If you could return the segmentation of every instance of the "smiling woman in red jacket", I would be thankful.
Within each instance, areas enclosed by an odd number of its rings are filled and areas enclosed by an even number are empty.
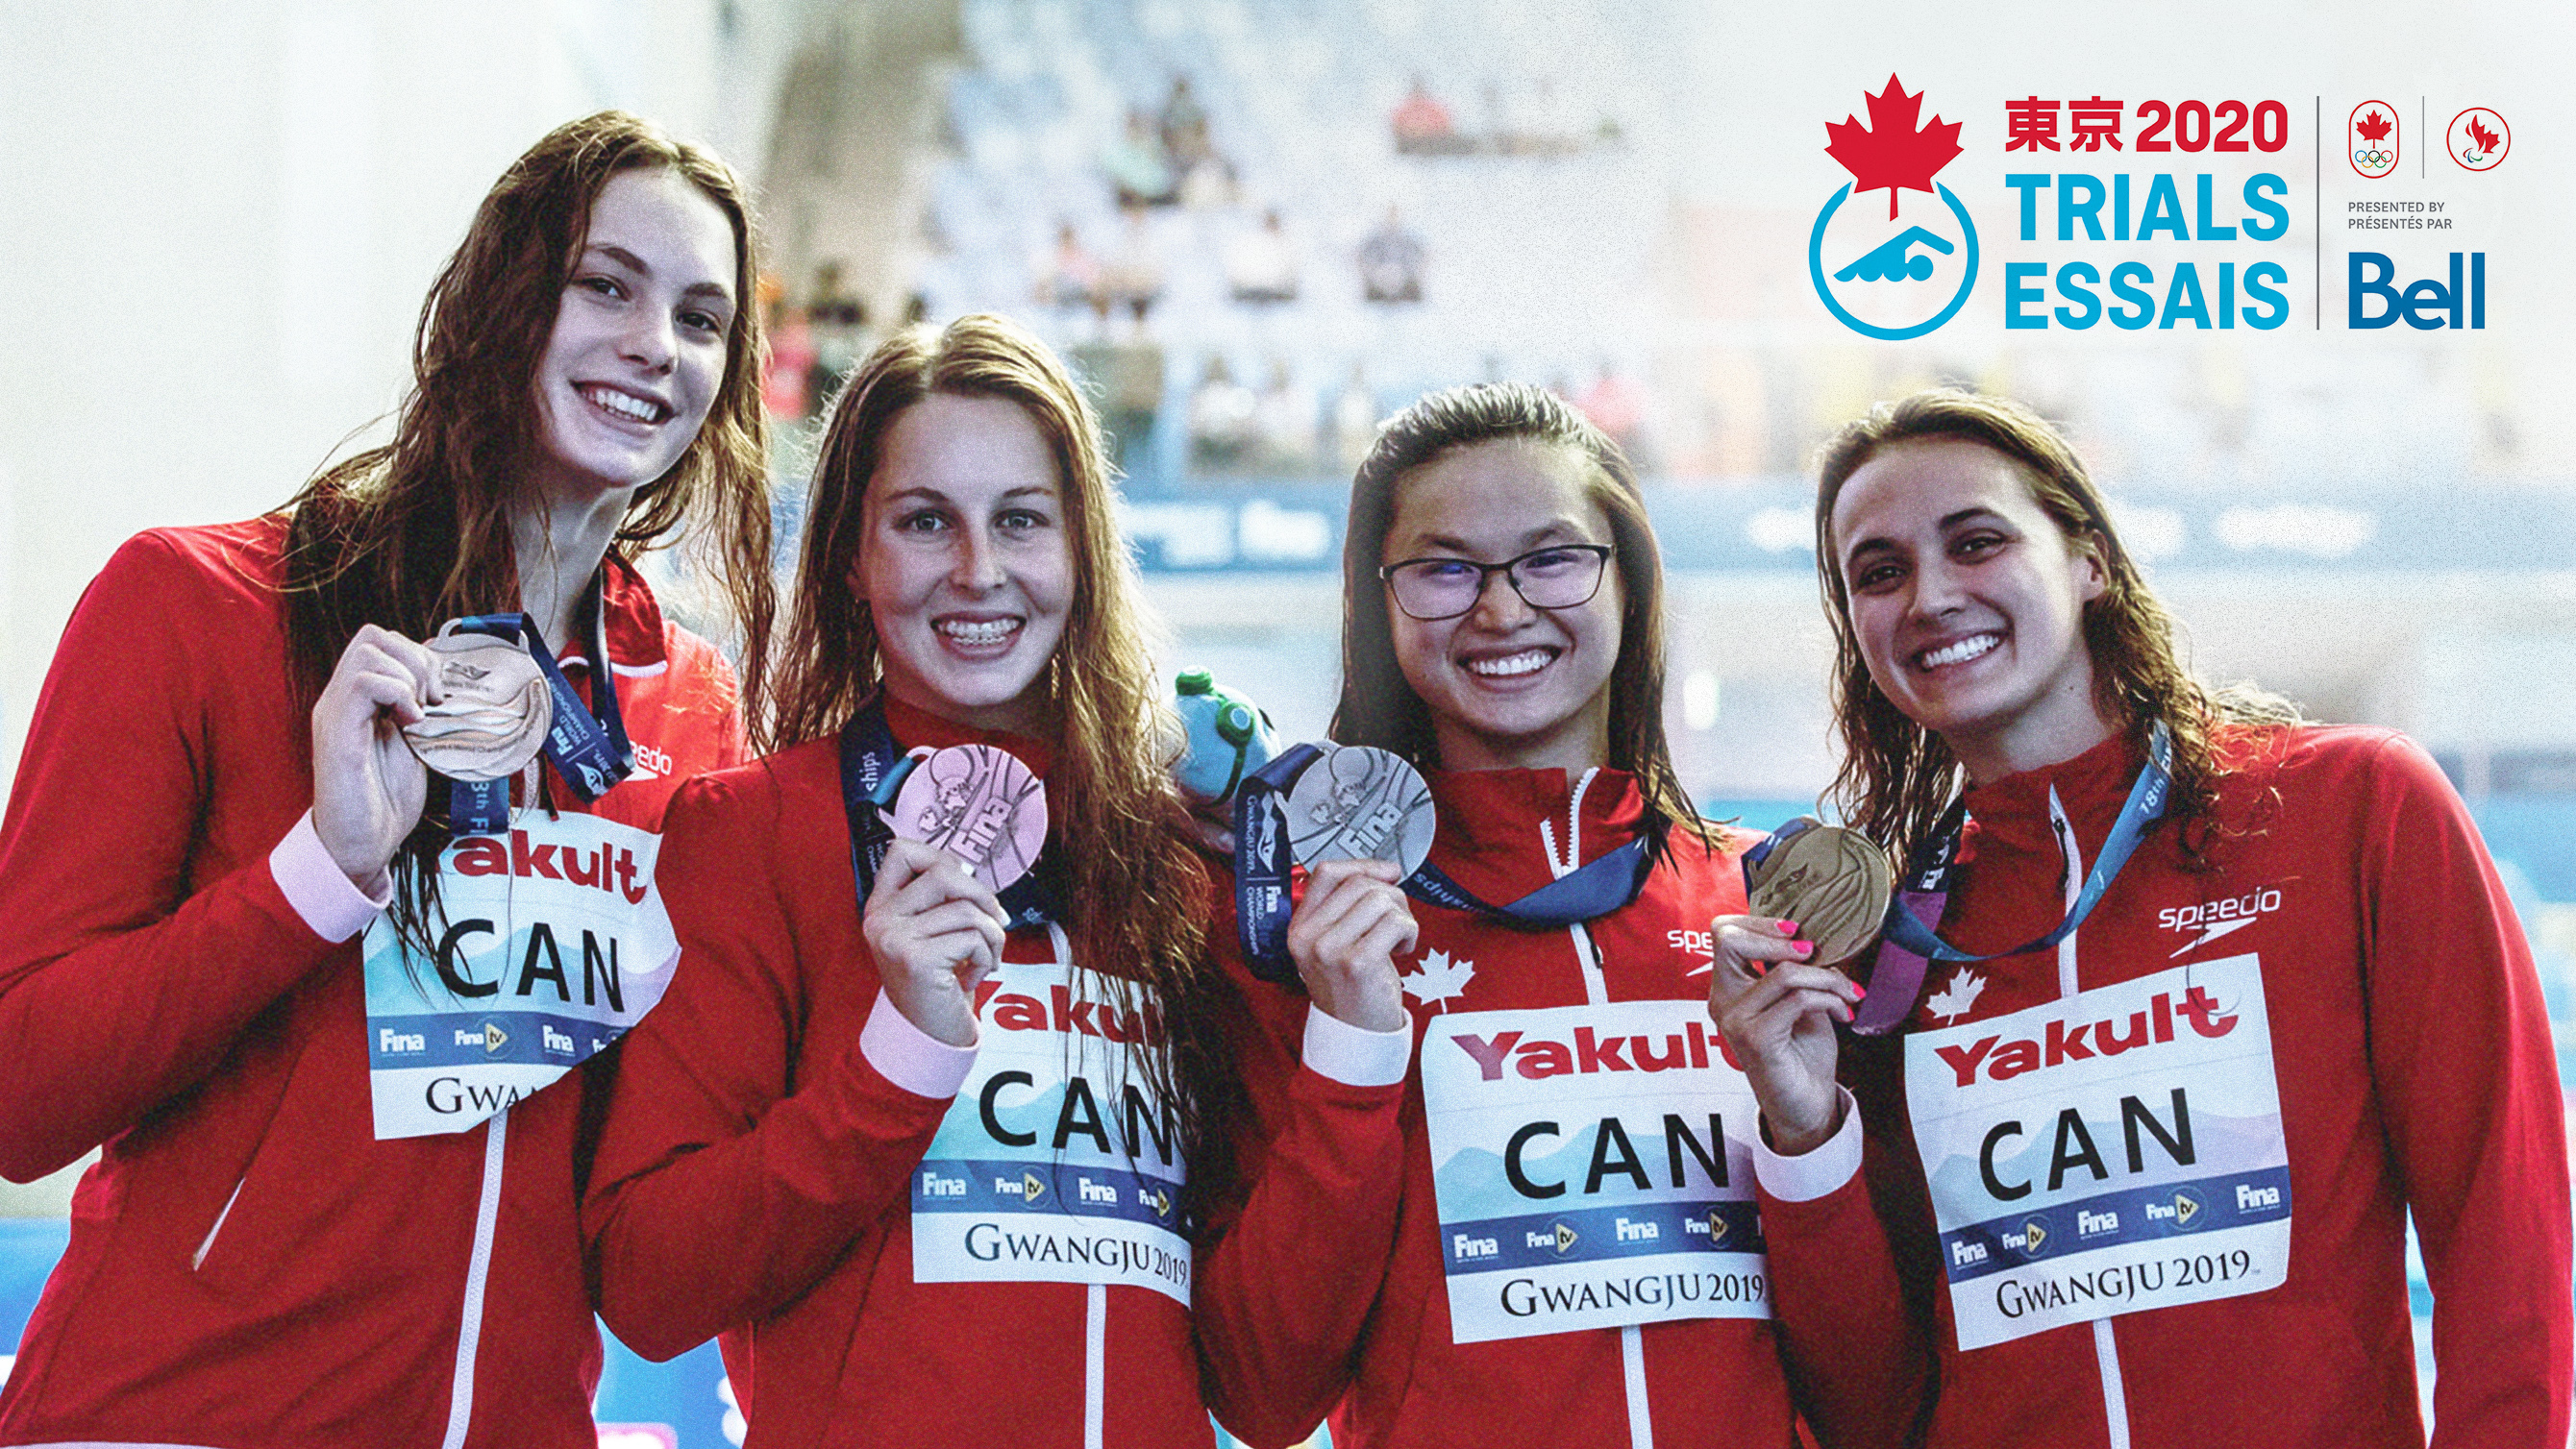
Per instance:
[[[1394,1103],[1407,1049],[1391,958],[1413,929],[1393,884],[1353,868],[1328,873],[1298,913],[1299,948],[1318,1010],[1207,965],[1208,876],[1169,772],[1176,731],[1164,720],[1099,434],[1074,382],[1041,342],[997,316],[899,332],[863,363],[838,402],[818,460],[771,758],[691,783],[673,803],[665,869],[685,966],[661,1007],[628,1041],[586,1208],[605,1319],[640,1352],[665,1358],[719,1333],[752,1444],[1207,1445],[1201,1382],[1230,1416],[1271,1423],[1269,1363],[1303,1360],[1298,1335],[1359,1318],[1377,1284],[1374,1258],[1338,1247],[1392,1219]],[[1250,1060],[1289,1084],[1257,1106],[1277,1135],[1257,1199],[1246,1204],[1229,1160],[1254,1114],[1236,1074]]]
[[[561,653],[569,700],[554,718],[598,709],[623,726],[633,777],[569,780],[550,765],[517,795],[508,837],[453,846],[551,868],[578,838],[596,882],[615,859],[620,903],[583,918],[612,934],[656,920],[650,853],[663,802],[680,777],[742,758],[742,731],[723,659],[704,641],[665,621],[633,560],[641,549],[686,526],[722,544],[729,586],[755,659],[766,634],[768,507],[750,286],[757,271],[744,199],[731,174],[707,154],[611,111],[557,129],[519,159],[485,198],[422,310],[415,382],[391,443],[323,473],[284,512],[229,526],[154,530],[126,544],[74,611],[33,718],[0,842],[0,1171],[24,1181],[104,1147],[73,1197],[69,1245],[32,1317],[0,1405],[0,1441],[253,1447],[528,1445],[595,1443],[589,1408],[601,1353],[580,1263],[577,1168],[590,1071],[525,1053],[544,1043],[484,1009],[435,1031],[407,1015],[399,1030],[369,1017],[433,977],[372,970],[442,917],[465,926],[510,918],[465,908],[514,878],[457,873],[450,848],[453,796],[434,784],[397,729],[433,713],[473,669],[426,643],[446,620],[522,609]],[[472,1005],[498,992],[488,952],[438,955]],[[668,964],[625,951],[622,1009],[641,1009],[637,975]],[[560,963],[519,982],[564,984]],[[461,1082],[476,1075],[483,1100],[470,1112]]]
[[[1403,980],[1420,1046],[1401,1109],[1401,1207],[1368,1317],[1323,1360],[1344,1396],[1330,1422],[1338,1446],[1790,1444],[1798,1410],[1836,1443],[1879,1401],[1908,1399],[1907,1364],[1840,1353],[1858,1326],[1810,1320],[1805,1341],[1773,1322],[1747,1151],[1754,1112],[1743,1078],[1719,1057],[1704,1017],[1709,918],[1744,908],[1738,837],[1700,821],[1676,775],[1663,734],[1663,571],[1633,471],[1615,444],[1555,395],[1527,385],[1481,385],[1431,394],[1389,423],[1355,478],[1345,559],[1345,677],[1333,739],[1393,752],[1423,771],[1437,812],[1436,833],[1411,887],[1422,934]]]
[[[2568,1439],[2571,1343],[2569,1183],[2555,1056],[2532,960],[2500,881],[2461,802],[2419,748],[2387,729],[2307,727],[2265,696],[2204,690],[2178,664],[2170,623],[2121,545],[2081,461],[2046,421],[2001,399],[1937,390],[1880,407],[1828,445],[1820,475],[1817,539],[1841,655],[1835,690],[1848,757],[1838,790],[1852,824],[1907,853],[1916,929],[1880,951],[1858,1036],[1837,1041],[1848,981],[1816,963],[1793,921],[1722,918],[1712,1008],[1754,1081],[1774,1149],[1758,1162],[1784,1312],[1880,1305],[1884,1335],[1938,1357],[1928,1441],[1943,1446],[2421,1445],[2403,1239],[2411,1215],[2434,1298],[2435,1446],[2560,1445]]]

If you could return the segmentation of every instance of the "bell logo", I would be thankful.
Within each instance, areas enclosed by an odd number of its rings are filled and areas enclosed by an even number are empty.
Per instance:
[[[496,1023],[488,1022],[484,1024],[482,1043],[487,1055],[497,1054],[510,1040],[509,1035]]]

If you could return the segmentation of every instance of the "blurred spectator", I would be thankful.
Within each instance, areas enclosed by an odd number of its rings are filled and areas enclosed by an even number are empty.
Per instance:
[[[1295,301],[1298,288],[1298,262],[1276,207],[1267,210],[1259,227],[1240,234],[1226,252],[1226,274],[1234,301],[1261,306]]]
[[[1129,110],[1124,137],[1104,153],[1102,163],[1122,207],[1168,205],[1177,200],[1178,178],[1152,119],[1141,109]]]
[[[1069,220],[1059,223],[1055,247],[1041,262],[1037,296],[1040,304],[1059,309],[1086,307],[1105,317],[1108,307],[1102,264],[1082,245],[1077,229]]]
[[[817,409],[828,406],[866,351],[866,310],[862,301],[844,285],[839,261],[826,261],[818,269],[815,293],[806,311],[812,334],[814,377],[810,390]]]
[[[1337,474],[1353,474],[1374,443],[1380,418],[1375,398],[1365,383],[1363,364],[1354,362],[1349,379],[1333,403],[1328,426],[1329,465]]]
[[[1579,396],[1570,399],[1583,415],[1633,456],[1644,411],[1644,401],[1641,391],[1619,374],[1608,359],[1602,359],[1596,381]]]
[[[1160,346],[1141,334],[1126,342],[1082,344],[1072,349],[1072,360],[1101,400],[1103,424],[1110,436],[1116,465],[1127,478],[1156,482],[1151,465],[1151,444],[1163,394],[1165,362]]]
[[[1160,297],[1164,284],[1164,266],[1153,235],[1150,216],[1141,204],[1129,203],[1122,205],[1124,222],[1118,248],[1102,271],[1102,288],[1111,308],[1125,307],[1140,327],[1152,305]]]
[[[1202,381],[1189,400],[1188,415],[1193,470],[1203,472],[1234,472],[1251,460],[1258,435],[1258,400],[1251,390],[1235,382],[1222,354],[1210,357]]]
[[[1457,134],[1453,118],[1447,107],[1430,94],[1422,78],[1416,74],[1407,97],[1397,106],[1391,117],[1396,151],[1410,154],[1455,154],[1472,148],[1472,143]]]
[[[758,279],[757,296],[765,311],[769,353],[763,377],[764,405],[770,416],[785,421],[803,420],[810,408],[809,380],[816,355],[804,310],[786,305],[784,287],[774,275],[765,273]]]
[[[1271,475],[1300,476],[1311,471],[1317,431],[1316,405],[1310,392],[1294,383],[1292,370],[1286,360],[1274,357],[1270,360],[1268,380],[1257,401],[1255,413],[1257,470]]]
[[[1412,303],[1421,301],[1424,248],[1421,238],[1403,226],[1397,208],[1390,206],[1384,224],[1363,241],[1357,257],[1366,300],[1373,303]]]
[[[1159,136],[1164,153],[1173,167],[1183,172],[1214,157],[1207,113],[1194,97],[1187,78],[1176,78],[1159,119]]]

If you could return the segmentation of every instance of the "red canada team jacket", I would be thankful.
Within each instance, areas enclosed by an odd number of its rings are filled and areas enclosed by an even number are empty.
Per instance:
[[[1343,1028],[1277,989],[1243,978],[1233,1044],[1255,1092],[1256,1133],[1271,1139],[1255,1192],[1221,1208],[1197,1255],[1191,1308],[1146,1287],[1108,1285],[1095,1316],[1086,1284],[1047,1282],[914,1282],[911,1180],[975,1056],[922,1035],[885,999],[862,933],[834,739],[819,740],[690,784],[672,806],[661,873],[684,958],[669,995],[627,1040],[586,1210],[606,1322],[646,1357],[666,1358],[719,1334],[753,1446],[1003,1444],[1039,1449],[1210,1444],[1207,1401],[1259,1438],[1293,1437],[1320,1417],[1338,1383],[1311,1344],[1348,1341],[1371,1300],[1393,1216],[1399,1146],[1393,1122],[1409,1037]],[[977,732],[889,701],[888,727],[904,746],[997,743],[1043,774],[1048,754],[1037,741]],[[1044,933],[1014,934],[1006,960],[1050,960]]]
[[[2190,869],[2170,824],[2151,833],[2070,945],[1965,968],[1981,987],[1958,989],[1959,967],[1935,962],[1909,1031],[1978,1021],[2059,1000],[2067,970],[2082,990],[2250,953],[2259,957],[2288,1159],[2291,1224],[2288,1279],[2267,1291],[2132,1313],[1960,1352],[1894,1044],[1863,1047],[1851,1073],[1864,1118],[1811,1157],[1763,1161],[1764,1217],[1783,1301],[1874,1304],[1883,1325],[1937,1351],[1938,1385],[1928,1439],[1941,1447],[2422,1446],[2402,1234],[2411,1208],[2434,1298],[2436,1449],[2566,1444],[2571,1383],[2570,1218],[2567,1148],[2550,1031],[2531,957],[2505,892],[2464,808],[2429,758],[2400,735],[2368,728],[2225,730],[2215,873]],[[2037,938],[2065,915],[2064,876],[2049,803],[2055,791],[2088,871],[2140,766],[2137,752],[2118,738],[2060,765],[2016,775],[1970,792],[1966,880],[1948,905],[1944,935],[1971,953]],[[1899,1255],[1871,1261],[1873,1191]]]
[[[1829,1443],[1888,1403],[1910,1403],[1921,1387],[1912,1365],[1891,1353],[1854,1353],[1875,1346],[1864,1321],[1845,1318],[1841,1300],[1819,1300],[1799,1319],[1697,1319],[1464,1344],[1453,1342],[1419,1061],[1404,1093],[1401,1216],[1377,1300],[1347,1356],[1348,1394],[1330,1420],[1337,1449],[1411,1449],[1416,1446],[1790,1445],[1794,1415],[1803,1411]],[[1421,933],[1412,969],[1472,964],[1462,991],[1441,1001],[1409,1000],[1418,1037],[1435,1012],[1577,1007],[1594,1001],[1681,1000],[1705,1018],[1712,918],[1746,909],[1736,832],[1715,851],[1679,827],[1670,833],[1670,862],[1656,866],[1633,903],[1582,927],[1531,931],[1417,901]],[[1551,854],[1578,866],[1613,850],[1638,833],[1644,806],[1631,775],[1606,768],[1573,783],[1558,769],[1428,773],[1440,815],[1431,860],[1486,902],[1509,902],[1552,881]]]
[[[0,1406],[0,1444],[66,1441],[270,1449],[334,1446],[588,1446],[600,1352],[582,1271],[576,1162],[587,1073],[578,1071],[510,1111],[487,1257],[476,1256],[489,1130],[387,1141],[373,1137],[358,938],[377,910],[332,865],[310,829],[309,715],[290,698],[278,580],[283,518],[147,533],[123,545],[76,608],[37,706],[0,839],[0,1172],[27,1181],[105,1146],[73,1198],[70,1244],[34,1312]],[[620,701],[643,768],[598,803],[606,817],[651,829],[680,777],[742,757],[731,674],[709,645],[664,620],[639,575],[612,563],[604,596]],[[563,663],[586,691],[590,666],[577,652]]]

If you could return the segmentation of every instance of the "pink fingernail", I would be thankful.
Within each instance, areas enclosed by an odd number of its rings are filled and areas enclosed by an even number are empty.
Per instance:
[[[1867,992],[1865,986],[1854,982],[1853,988],[1855,1000],[1862,1000],[1866,998]]]
[[[1794,950],[1803,955],[1813,952],[1814,942],[1806,940],[1798,940],[1791,943]]]
[[[1780,933],[1786,936],[1794,936],[1799,928],[1797,922],[1786,920],[1777,922]]]

